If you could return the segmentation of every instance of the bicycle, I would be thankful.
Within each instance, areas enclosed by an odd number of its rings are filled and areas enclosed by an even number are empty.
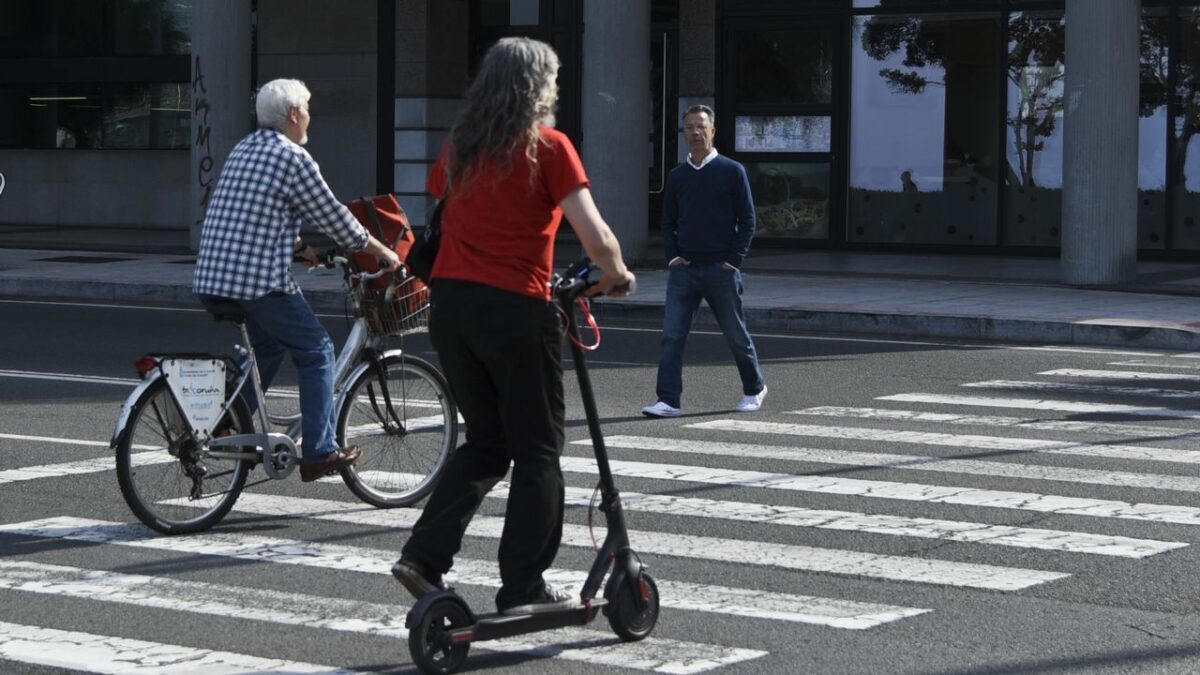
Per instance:
[[[287,478],[298,465],[301,414],[275,415],[269,412],[241,306],[233,300],[206,298],[201,301],[216,321],[236,323],[243,343],[234,346],[240,358],[209,354],[146,354],[134,363],[143,379],[124,403],[110,445],[116,452],[117,479],[125,501],[141,522],[164,534],[201,532],[218,523],[231,509],[244,488],[250,471],[260,463],[267,477],[250,485]],[[425,330],[429,312],[429,290],[413,277],[390,279],[384,290],[366,283],[388,273],[355,271],[346,258],[330,253],[323,256],[320,268],[342,268],[355,319],[335,362],[334,387],[337,441],[342,448],[354,442],[364,451],[361,462],[340,472],[345,485],[361,500],[382,509],[413,505],[431,491],[456,442],[459,418],[445,378],[430,362],[395,349],[384,349],[385,338]],[[261,403],[253,414],[247,393]],[[286,427],[283,433],[272,431],[272,424]]]

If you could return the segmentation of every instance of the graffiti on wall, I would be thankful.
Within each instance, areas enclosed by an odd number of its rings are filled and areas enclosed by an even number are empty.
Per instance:
[[[201,196],[199,202],[199,216],[196,221],[197,225],[202,221],[215,181],[213,170],[215,162],[212,155],[211,142],[211,127],[208,121],[208,116],[211,106],[207,97],[207,90],[201,66],[200,56],[196,55],[194,61],[192,87],[193,113],[193,126],[196,130],[194,146],[200,150],[198,164],[198,182],[201,188]]]

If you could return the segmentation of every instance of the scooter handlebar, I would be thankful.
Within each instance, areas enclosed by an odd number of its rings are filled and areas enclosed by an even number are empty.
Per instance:
[[[553,286],[555,295],[565,302],[570,303],[580,296],[585,295],[588,289],[596,285],[596,282],[589,279],[592,272],[597,269],[588,258],[583,258],[571,264],[561,275],[557,275]],[[629,283],[611,288],[608,292],[614,293],[633,294],[636,290],[636,279]]]

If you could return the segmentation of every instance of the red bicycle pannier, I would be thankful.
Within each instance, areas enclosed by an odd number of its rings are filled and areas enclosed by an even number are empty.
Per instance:
[[[399,334],[420,328],[427,319],[428,293],[426,284],[409,274],[402,278],[386,275],[366,282],[365,287],[355,289],[364,315],[375,332],[383,334]],[[384,194],[351,201],[347,206],[351,212],[375,238],[394,250],[403,262],[415,239],[405,212],[393,194]],[[350,255],[352,266],[358,270],[372,272],[379,270],[378,260],[365,250]]]
[[[371,197],[365,197],[349,202],[348,207],[351,212],[375,238],[394,250],[402,262],[415,239],[405,212],[393,194],[385,194]],[[378,259],[364,250],[352,254],[353,263],[358,270],[373,272],[379,269]],[[368,282],[373,286],[385,289],[389,281],[385,276]]]

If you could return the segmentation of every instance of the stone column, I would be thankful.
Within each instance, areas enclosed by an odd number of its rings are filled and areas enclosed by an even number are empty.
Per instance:
[[[1090,285],[1115,284],[1131,281],[1136,276],[1140,0],[1066,0],[1066,82],[1064,108],[1062,279],[1067,284]]]
[[[250,0],[206,0],[192,4],[192,63],[191,86],[192,92],[190,194],[190,243],[193,250],[198,248],[201,223],[211,194],[224,161],[233,147],[251,128],[252,84],[251,79],[252,43],[252,13]]]
[[[582,158],[592,184],[592,190],[601,214],[618,236],[626,262],[642,261],[646,256],[651,118],[649,33],[650,17],[650,0],[584,0],[584,21],[582,71]]]

